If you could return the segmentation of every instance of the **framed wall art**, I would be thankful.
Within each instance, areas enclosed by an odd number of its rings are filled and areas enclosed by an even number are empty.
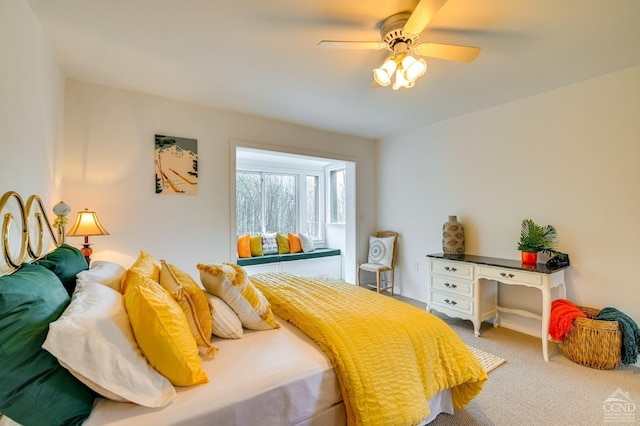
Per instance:
[[[198,169],[197,140],[172,136],[168,136],[156,134],[154,154],[155,160],[155,192],[158,194],[184,194],[188,195],[197,194],[198,188]]]

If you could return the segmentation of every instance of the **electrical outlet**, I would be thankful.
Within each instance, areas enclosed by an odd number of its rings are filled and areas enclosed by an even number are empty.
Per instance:
[[[412,265],[412,270],[414,271],[418,271],[419,269],[419,264],[420,263],[416,262]]]

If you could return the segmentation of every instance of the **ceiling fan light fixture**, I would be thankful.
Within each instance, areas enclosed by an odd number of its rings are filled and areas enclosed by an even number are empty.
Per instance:
[[[402,87],[409,88],[413,86],[419,77],[426,73],[427,65],[425,59],[416,59],[416,57],[427,57],[462,62],[471,62],[477,57],[480,51],[479,47],[467,46],[419,41],[422,33],[447,0],[414,0],[415,6],[412,11],[406,11],[394,14],[384,19],[379,26],[381,41],[350,41],[324,40],[319,43],[320,47],[330,49],[357,49],[378,50],[385,49],[393,52],[393,57],[387,58],[381,67],[373,69],[375,84],[382,86],[391,86],[395,91]]]

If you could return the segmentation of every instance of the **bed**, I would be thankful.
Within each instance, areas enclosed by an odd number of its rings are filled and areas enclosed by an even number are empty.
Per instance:
[[[95,262],[88,269],[79,251],[63,243],[63,220],[51,227],[39,196],[30,196],[26,202],[15,192],[6,192],[0,200],[0,213],[4,213],[0,291],[0,382],[14,384],[15,389],[0,389],[0,424],[48,424],[123,425],[156,424],[285,425],[426,424],[440,413],[464,406],[480,392],[487,374],[452,329],[431,314],[398,301],[337,280],[276,273],[247,276],[239,266],[230,264],[199,264],[200,282],[187,277],[178,268],[141,251],[137,262],[127,268],[107,262]],[[159,303],[183,305],[184,313],[163,308],[164,322],[179,318],[187,327],[172,343],[183,338],[190,351],[176,354],[193,374],[185,377],[166,367],[169,350],[149,351],[149,330],[159,330],[147,312],[131,301],[166,279],[178,284],[161,294],[173,295],[177,303],[163,299]],[[213,329],[204,327],[204,318],[195,311],[202,292]],[[127,369],[137,382],[127,386],[117,383],[120,372],[116,368]],[[123,357],[112,345],[120,339],[129,352]],[[130,355],[134,359],[129,366],[116,366]],[[15,309],[17,293],[24,309]],[[39,306],[33,316],[29,312],[34,304]],[[114,332],[114,323],[125,324]],[[18,341],[6,337],[20,334]]]

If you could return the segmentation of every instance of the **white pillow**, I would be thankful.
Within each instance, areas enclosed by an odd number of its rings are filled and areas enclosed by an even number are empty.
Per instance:
[[[213,330],[212,334],[219,337],[227,339],[238,339],[243,337],[243,329],[241,321],[237,315],[222,299],[207,292],[204,292],[212,309]]]
[[[121,291],[121,287],[120,283],[123,276],[126,271],[126,269],[120,265],[112,262],[96,260],[98,261],[92,261],[90,269],[79,272],[75,277],[79,280],[99,283],[107,286],[119,292]]]
[[[148,407],[164,407],[176,397],[175,389],[168,380],[149,365],[138,347],[125,309],[123,296],[118,292],[100,283],[79,281],[69,305],[60,318],[49,325],[49,331],[43,347],[59,360],[61,365],[89,387],[106,398],[122,401],[129,401]]]
[[[381,238],[370,236],[368,260],[368,263],[380,264],[390,268],[392,262],[395,237],[385,237]]]
[[[276,233],[269,233],[263,235],[262,239],[263,251],[263,255],[267,255],[278,254],[278,249],[277,238]]]
[[[304,234],[300,233],[299,236],[301,244],[302,249],[305,253],[314,251],[315,249],[313,242],[313,240],[306,234]]]

